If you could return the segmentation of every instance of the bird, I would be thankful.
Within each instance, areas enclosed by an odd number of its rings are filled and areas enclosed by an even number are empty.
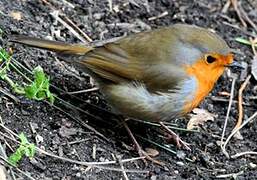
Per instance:
[[[128,118],[133,118],[158,123],[175,139],[177,146],[182,146],[188,149],[188,144],[183,141],[172,131],[166,127],[164,123],[183,116],[190,112],[193,108],[197,107],[200,103],[210,92],[219,78],[223,73],[226,67],[240,67],[240,63],[234,60],[234,56],[231,49],[225,41],[217,34],[205,28],[193,25],[183,24],[175,24],[167,27],[163,27],[126,36],[115,41],[98,46],[93,46],[78,44],[72,44],[18,35],[13,36],[10,41],[55,52],[59,58],[90,74],[97,82],[101,92],[107,101],[111,106],[114,112]],[[139,145],[128,127],[125,126],[132,138],[140,155],[144,155],[150,160],[152,160]]]

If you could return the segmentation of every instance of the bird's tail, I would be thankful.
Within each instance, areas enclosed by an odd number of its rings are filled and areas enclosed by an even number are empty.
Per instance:
[[[12,36],[10,40],[12,42],[18,43],[34,47],[49,50],[55,52],[59,54],[64,54],[83,55],[93,49],[94,48],[85,45],[75,44],[70,44],[63,42],[54,41],[50,40],[45,40],[37,38],[30,37],[19,35],[17,36]]]

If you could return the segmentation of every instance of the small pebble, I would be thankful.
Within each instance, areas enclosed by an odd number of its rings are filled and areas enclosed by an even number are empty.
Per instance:
[[[180,166],[184,166],[185,164],[182,162],[180,161],[175,163]]]
[[[252,163],[249,163],[250,168],[255,169],[257,166],[257,165],[251,162]]]

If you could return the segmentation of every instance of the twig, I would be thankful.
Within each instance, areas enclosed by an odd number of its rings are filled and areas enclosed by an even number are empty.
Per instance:
[[[65,0],[60,0],[64,3],[63,4],[68,6],[69,7],[74,9],[76,7],[74,5],[69,2]]]
[[[254,56],[257,56],[257,53],[255,48],[256,46],[257,41],[257,37],[255,37],[255,39],[250,38],[249,42],[250,40],[250,43]]]
[[[97,135],[101,137],[107,141],[108,143],[109,139],[105,137],[102,133],[98,132],[96,129],[82,121],[76,118],[70,114],[65,111],[61,108],[54,105],[53,105],[47,101],[43,101],[45,102],[51,106],[52,106],[56,109],[62,112],[66,115],[68,116],[80,124],[84,127],[92,131]],[[96,119],[100,119],[95,116],[89,113],[88,113],[81,109],[77,107],[74,108],[78,110],[79,110],[92,117]],[[68,104],[73,107],[75,105],[72,105],[69,103],[59,98],[58,99],[64,103]],[[57,98],[56,96],[55,98]]]
[[[78,94],[90,92],[97,91],[100,89],[96,87],[88,89],[77,91],[69,92],[65,93],[70,95],[72,94],[75,95],[73,94]]]
[[[148,139],[136,134],[135,136],[145,141],[146,142],[147,142],[154,145],[167,151],[175,155],[177,155],[177,152],[173,150],[172,149],[165,146],[163,146],[149,139]],[[186,157],[185,160],[189,161],[190,162],[195,162],[191,159]]]
[[[226,25],[240,31],[246,35],[248,35],[252,37],[253,37],[257,36],[253,33],[249,32],[244,29],[239,27],[239,26],[232,24],[224,21],[222,22],[225,26]]]
[[[252,100],[257,100],[257,96],[249,96],[249,99]]]
[[[247,155],[257,155],[257,152],[251,151],[246,151],[244,152],[238,153],[234,155],[231,155],[231,158],[235,159],[236,158]]]
[[[5,149],[0,142],[0,156],[1,156],[6,159],[8,158],[6,154],[6,150]],[[12,168],[10,168],[10,173],[14,178],[14,173]],[[6,143],[6,140],[5,141]]]
[[[69,145],[73,145],[78,143],[82,143],[87,141],[91,139],[89,138],[84,138],[86,139],[82,139],[69,142],[60,144],[63,146],[68,144]]]
[[[150,21],[152,21],[163,17],[168,15],[168,11],[164,11],[164,12],[156,16],[154,16],[147,19]]]
[[[63,15],[64,19],[70,24],[68,24],[59,17],[58,13],[59,11],[55,9],[53,5],[47,1],[45,0],[41,0],[45,3],[50,7],[53,12],[51,13],[50,14],[58,21],[62,24],[69,30],[70,30],[73,35],[74,35],[83,42],[83,43],[88,44],[88,42],[92,42],[92,39],[85,33],[74,23],[62,12],[61,15]],[[80,33],[78,33],[74,30],[76,30]]]
[[[103,166],[104,165],[116,164],[117,163],[116,161],[100,162],[85,162],[74,160],[69,158],[61,157],[57,155],[52,154],[44,150],[37,147],[36,146],[36,151],[45,155],[64,161],[76,164],[87,166],[91,166],[96,168],[108,170],[122,172],[122,171],[134,173],[149,173],[149,171],[134,170],[126,169],[123,170],[119,168],[115,168]],[[137,157],[135,158],[124,159],[120,161],[123,163],[130,162],[143,159],[142,157]],[[13,135],[17,138],[18,138],[18,135],[8,128],[2,124],[0,124],[0,126],[4,128],[7,132]],[[10,138],[9,136],[5,136],[4,134],[0,132],[1,135],[3,136],[3,135],[7,138],[15,142],[20,144],[20,142],[15,139]]]
[[[53,19],[54,18],[59,22],[70,31],[71,31],[72,34],[84,43],[86,44],[88,43],[86,39],[83,38],[85,37],[83,37],[77,32],[68,24],[60,17],[57,10],[54,11],[49,13],[52,15]]]
[[[240,21],[244,27],[247,27],[247,25],[243,18],[240,9],[239,11],[238,2],[237,0],[231,0],[231,2],[235,11],[236,11],[238,17]]]
[[[96,144],[94,142],[92,149],[93,149],[92,152],[92,157],[95,161],[96,157]]]
[[[223,142],[225,135],[225,133],[226,129],[229,116],[233,100],[234,94],[235,83],[237,78],[238,77],[234,76],[232,78],[232,82],[230,94],[229,104],[228,107],[225,120],[223,129],[221,139],[221,149],[223,149]]]
[[[245,172],[244,171],[240,171],[237,173],[225,174],[221,175],[217,175],[216,178],[229,178],[229,179],[233,177],[233,179],[237,179],[237,176],[241,175]]]
[[[95,167],[96,168],[108,170],[122,172],[122,171],[134,173],[148,173],[149,171],[134,170],[126,169],[123,170],[119,168],[115,168],[104,166],[102,165],[107,165],[114,164],[118,163],[116,161],[100,162],[84,162],[75,160],[68,158],[58,156],[47,152],[37,147],[36,150],[41,153],[48,156],[64,161],[80,165],[89,166]],[[138,158],[133,158],[121,160],[123,163],[126,162],[131,162],[133,161],[142,159],[142,157],[136,157]]]
[[[113,4],[112,0],[108,0],[109,10],[111,13],[113,10]]]
[[[213,96],[212,95],[211,100],[221,102],[229,102],[229,99],[224,98],[220,97]],[[252,105],[248,103],[242,102],[242,105],[247,106],[252,106]],[[238,101],[237,100],[233,100],[232,103],[238,104]],[[251,99],[250,96],[249,99]]]
[[[238,6],[238,7],[244,18],[255,30],[257,33],[257,27],[255,23],[251,20],[241,5],[241,2]]]
[[[21,101],[13,95],[7,91],[0,87],[0,92],[2,93],[13,100],[17,103]]]
[[[122,170],[124,170],[124,167],[122,161],[121,163],[121,158],[116,156],[117,157],[117,161],[118,161],[120,165]],[[122,171],[123,176],[125,180],[129,180],[129,179],[125,171]]]
[[[243,100],[242,96],[243,92],[247,85],[251,77],[251,75],[248,75],[248,76],[244,82],[241,86],[239,90],[238,97],[238,109],[239,113],[237,122],[233,130],[233,131],[237,129],[242,123],[243,117],[243,106],[242,104]],[[237,134],[240,136],[238,133],[239,133],[239,130]]]
[[[0,160],[1,159],[11,167],[15,168],[17,171],[26,177],[26,179],[35,180],[36,180],[36,179],[32,177],[27,173],[16,167],[11,166],[6,158],[2,156],[0,156]]]
[[[236,133],[247,124],[251,121],[254,120],[255,117],[257,117],[257,110],[251,117],[244,121],[242,125],[232,132],[228,137],[223,146],[223,149],[225,153],[225,154],[229,155],[228,154],[225,149],[226,147],[226,146],[230,140],[234,135]],[[227,157],[229,157],[228,155]]]
[[[221,12],[225,14],[228,10],[231,4],[231,0],[227,0],[226,4],[224,5],[221,11]]]
[[[81,33],[81,34],[88,42],[92,42],[93,40],[84,32],[71,20],[65,15],[63,15],[65,20],[69,22],[77,31]]]
[[[175,127],[175,126],[166,125],[166,123],[164,123],[168,128],[180,131],[187,132],[194,132],[199,133],[199,131],[197,130],[188,130],[184,128]],[[152,126],[159,127],[161,127],[161,125],[153,122],[150,122],[137,119],[132,119],[130,120],[138,122]]]

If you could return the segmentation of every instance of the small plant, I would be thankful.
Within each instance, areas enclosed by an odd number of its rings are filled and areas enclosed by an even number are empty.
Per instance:
[[[35,145],[31,143],[29,143],[25,135],[23,134],[25,133],[21,133],[19,136],[20,141],[21,141],[20,145],[14,153],[8,158],[8,162],[14,166],[17,166],[18,162],[20,162],[21,159],[25,156],[31,158],[33,158],[35,154],[36,150]]]
[[[34,81],[29,85],[24,88],[25,94],[29,99],[41,100],[48,99],[52,104],[54,101],[54,97],[52,93],[50,92],[49,87],[50,86],[49,81],[49,77],[46,76],[41,66],[37,66],[33,71],[34,79]]]
[[[43,68],[39,66],[34,69],[32,73],[33,73],[34,81],[32,81],[26,76],[16,68],[14,68],[15,70],[28,80],[30,80],[30,84],[24,86],[24,87],[13,81],[8,75],[8,71],[10,71],[10,67],[15,67],[11,62],[11,57],[9,53],[3,49],[0,49],[0,63],[2,63],[0,71],[0,78],[7,82],[11,87],[15,93],[26,96],[27,98],[37,100],[42,100],[46,99],[51,103],[53,104],[54,100],[54,95],[50,92],[49,88],[50,84],[49,82],[50,78],[44,73]]]
[[[250,41],[240,37],[236,37],[238,38],[235,38],[236,41],[242,44],[249,45],[251,45],[251,42]],[[257,43],[253,45],[255,46],[256,47],[257,47]]]

